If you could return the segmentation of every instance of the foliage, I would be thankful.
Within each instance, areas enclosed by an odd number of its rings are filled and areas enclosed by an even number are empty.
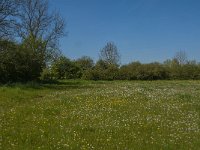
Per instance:
[[[100,51],[100,59],[95,63],[89,56],[84,56],[74,61],[72,61],[61,55],[60,51],[58,47],[60,38],[65,35],[64,26],[65,28],[65,23],[62,17],[54,11],[50,13],[49,8],[48,0],[1,0],[0,3],[0,83],[17,82],[24,82],[37,80],[39,79],[47,81],[53,79],[74,79],[79,78],[91,80],[164,80],[173,79],[200,79],[200,66],[197,62],[188,60],[187,55],[184,51],[177,52],[173,58],[167,60],[163,63],[153,63],[143,64],[139,62],[133,62],[120,66],[120,55],[117,46],[112,42],[108,42]]]
[[[80,70],[79,66],[78,66],[73,62],[69,59],[63,56],[60,57],[60,58],[53,62],[52,66],[51,67],[52,72],[53,76],[57,79],[73,79],[80,78],[81,74],[81,70]]]
[[[46,43],[43,41],[41,40],[43,39],[38,39],[33,35],[31,34],[30,36],[25,39],[24,40],[21,45],[26,49],[29,49],[35,53],[35,57],[37,57],[42,68],[45,68],[46,64],[46,61],[48,56],[48,52],[47,52],[45,47]]]
[[[94,62],[93,59],[87,56],[84,56],[80,58],[75,61],[75,62],[83,71],[89,69],[90,69],[94,66]]]
[[[1,0],[0,3],[0,39],[10,39],[19,41],[23,43],[25,41],[31,48],[35,48],[42,51],[38,53],[44,53],[46,63],[47,63],[59,55],[60,53],[58,46],[59,42],[59,38],[63,37],[65,34],[65,23],[64,19],[60,15],[60,14],[54,11],[49,12],[49,5],[48,0]],[[43,45],[43,49],[36,47],[39,40]]]
[[[42,70],[42,67],[40,62],[40,58],[37,57],[37,53],[33,51],[32,50],[16,44],[12,42],[6,41],[0,41],[0,82],[20,82],[18,81],[24,82],[38,79]]]
[[[118,75],[118,70],[119,70],[117,66],[118,65],[108,63],[107,61],[99,60],[95,65],[93,69],[90,69],[83,74],[83,79],[92,80],[113,80],[117,79]]]
[[[161,64],[157,63],[151,63],[149,64],[143,64],[138,70],[137,75],[137,79],[144,80],[155,80],[168,79],[168,75],[166,70],[165,69]]]
[[[188,62],[184,64],[180,64],[178,60],[176,59],[172,59],[174,60],[168,60],[164,62],[165,67],[169,72],[169,78],[172,79],[199,79],[200,74],[200,70],[199,69],[200,65],[195,61],[186,61]]]
[[[102,80],[102,79],[101,75],[102,77],[102,72],[96,69],[89,69],[83,72],[85,73],[82,75],[82,79],[87,80],[93,80],[97,81],[98,80]]]
[[[44,68],[46,69],[43,69],[42,73],[41,71],[40,80],[43,82],[49,82],[53,81],[53,75],[50,69],[48,68]]]
[[[146,64],[143,64],[137,61],[138,62],[133,62],[129,64],[119,67],[115,65],[107,63],[106,61],[101,60],[97,61],[97,62],[93,68],[85,71],[82,78],[84,79],[93,80],[158,80],[179,79],[199,79],[200,73],[200,65],[198,64],[194,61],[189,61],[185,64],[179,65],[178,61],[175,59],[171,60],[168,60],[163,63],[165,64],[158,63],[158,62]]]
[[[138,69],[140,68],[142,64],[141,63],[137,61],[138,62],[133,62],[127,65],[125,65],[121,66],[119,72],[119,76],[118,78],[122,80],[136,80],[137,78],[138,73]]]
[[[0,49],[1,47],[0,56],[1,59],[0,64],[0,82],[6,83],[7,82],[26,82],[32,80],[36,80],[40,77],[40,73],[45,74],[47,73],[41,71],[50,65],[51,62],[57,58],[60,54],[58,47],[58,42],[60,37],[64,36],[65,32],[64,31],[65,24],[64,21],[58,13],[54,12],[50,13],[49,10],[48,0],[0,0]],[[18,41],[17,45],[14,41]]]

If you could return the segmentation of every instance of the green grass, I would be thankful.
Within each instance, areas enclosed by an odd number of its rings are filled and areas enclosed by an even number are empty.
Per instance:
[[[97,82],[91,81],[82,81],[77,80],[73,81],[65,81],[55,84],[45,84],[41,85],[32,83],[24,85],[18,84],[6,86],[0,86],[0,149],[17,149],[21,150],[26,149],[103,149],[109,150],[123,149],[167,149],[200,149],[200,81],[113,81],[107,82],[101,81]]]

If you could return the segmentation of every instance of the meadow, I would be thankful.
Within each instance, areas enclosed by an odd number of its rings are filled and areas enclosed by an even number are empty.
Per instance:
[[[17,149],[15,150],[32,149],[78,149],[113,150],[152,149],[182,149],[200,149],[200,81],[119,81],[92,81],[68,80],[52,84],[35,84],[37,83],[22,84],[4,85],[0,86],[0,149],[4,150]]]

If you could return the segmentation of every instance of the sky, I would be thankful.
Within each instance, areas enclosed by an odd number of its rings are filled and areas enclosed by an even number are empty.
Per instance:
[[[99,51],[105,46],[107,42],[111,41],[115,43],[121,56],[121,64],[126,64],[135,61],[139,61],[143,63],[147,63],[156,61],[161,62],[174,57],[175,53],[181,50],[186,52],[188,59],[200,61],[200,0],[50,0],[50,8],[57,10],[66,21],[66,26],[67,36],[66,36],[60,40],[60,47],[64,55],[72,59],[76,59],[82,56],[89,56],[96,61],[99,57]]]

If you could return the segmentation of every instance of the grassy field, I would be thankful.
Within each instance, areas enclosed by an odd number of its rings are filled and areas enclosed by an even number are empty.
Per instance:
[[[92,81],[80,81],[64,81],[57,84],[47,84],[41,85],[33,84],[6,86],[0,86],[0,149],[17,149],[21,150],[26,149],[88,149],[122,150],[137,149],[195,149],[200,149],[200,81],[114,81],[106,82],[100,81],[96,82]]]

